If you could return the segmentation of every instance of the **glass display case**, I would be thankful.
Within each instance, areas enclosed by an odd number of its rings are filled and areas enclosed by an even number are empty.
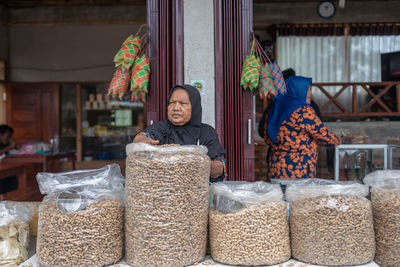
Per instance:
[[[335,180],[362,180],[365,176],[367,174],[376,170],[400,168],[400,144],[342,144],[335,147]]]
[[[81,83],[77,84],[60,84],[60,151],[77,151],[77,161],[122,161],[126,159],[125,146],[130,143],[137,132],[145,128],[144,103],[134,102],[135,103],[121,101],[111,98],[107,95],[108,83]]]
[[[83,160],[87,161],[96,160],[125,160],[126,156],[125,152],[125,148],[128,143],[132,142],[134,135],[139,131],[144,128],[143,103],[133,102],[135,103],[119,101],[112,99],[107,95],[108,83],[95,84],[93,83],[86,83],[81,85],[82,121],[81,120],[82,130],[82,152]]]

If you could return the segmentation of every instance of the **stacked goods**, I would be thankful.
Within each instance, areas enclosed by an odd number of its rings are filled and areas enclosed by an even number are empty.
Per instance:
[[[212,198],[209,219],[211,254],[213,259],[222,263],[234,265],[272,265],[286,261],[290,258],[291,254],[290,246],[288,221],[286,204],[282,199],[282,191],[279,185],[274,185],[262,182],[249,183],[247,182],[224,182],[211,185],[211,194]]]
[[[364,183],[372,187],[371,192],[371,198],[373,210],[376,244],[376,251],[375,260],[381,267],[392,266],[400,266],[400,182],[400,170],[387,170],[385,171],[376,171],[367,175],[364,179]]]
[[[123,252],[124,184],[124,179],[117,164],[112,164],[96,170],[85,170],[54,174],[48,173],[39,173],[37,178],[42,194],[47,194],[39,208],[39,215],[37,245],[37,256],[42,265],[49,266],[102,266],[112,264],[120,260]]]
[[[210,169],[210,162],[205,146],[153,146],[146,144],[139,143],[127,145],[126,180],[126,222],[125,226],[126,254],[127,263],[134,266],[186,266],[202,260],[205,256],[207,235],[209,181]]]
[[[17,266],[28,259],[29,241],[29,222],[34,212],[27,206],[22,203],[5,201],[1,201],[0,204],[0,266],[7,266],[12,267]]]
[[[318,179],[308,179],[301,183],[288,185],[286,192],[286,197],[290,202],[290,224],[292,256],[302,261],[320,265],[361,265],[373,260],[375,253],[375,242],[371,202],[365,198],[368,194],[368,187],[357,182],[340,182]]]

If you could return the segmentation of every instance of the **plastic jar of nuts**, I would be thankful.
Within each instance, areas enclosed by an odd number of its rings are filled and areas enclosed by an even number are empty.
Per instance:
[[[123,251],[124,190],[124,179],[117,164],[113,164],[97,170],[82,170],[56,174],[46,173],[39,173],[37,179],[42,194],[47,194],[39,208],[39,215],[37,245],[37,256],[41,264],[48,266],[102,266],[116,263],[122,257]]]
[[[153,146],[141,143],[127,145],[126,178],[126,222],[125,226],[126,254],[127,263],[134,266],[174,266],[186,266],[200,261],[205,257],[207,233],[210,160],[207,154],[207,148],[203,146]]]
[[[400,170],[383,170],[381,171],[376,171],[367,175],[364,179],[364,183],[372,187],[371,190],[371,199],[373,210],[376,245],[376,251],[375,260],[379,265],[383,267],[400,266],[400,184]]]
[[[280,185],[261,182],[250,183],[248,182],[224,182],[213,184],[210,189],[211,195],[211,199],[209,217],[210,239],[211,253],[213,259],[222,263],[234,265],[244,265],[248,266],[259,265],[272,265],[286,261],[290,258],[291,254],[290,246],[288,221],[286,203],[282,199],[282,191]]]
[[[286,197],[290,202],[290,227],[292,256],[304,262],[321,265],[361,265],[373,260],[375,253],[375,241],[371,202],[365,198],[368,194],[368,187],[357,182],[338,182],[330,180],[316,179],[306,179],[301,183],[287,185]]]

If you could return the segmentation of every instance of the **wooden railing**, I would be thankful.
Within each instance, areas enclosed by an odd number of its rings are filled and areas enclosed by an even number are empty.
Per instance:
[[[362,117],[395,116],[400,116],[400,81],[396,82],[366,83],[313,83],[313,95],[316,91],[314,90],[320,90],[328,99],[328,101],[319,106],[323,117]],[[352,100],[350,109],[345,107],[338,99],[338,97],[347,90],[351,90]],[[359,107],[357,98],[359,97],[358,91],[362,91],[365,90],[369,96],[366,104]],[[330,112],[327,108],[334,104],[341,112]],[[328,87],[341,87],[338,91],[333,94],[329,93]],[[391,93],[392,98],[390,100],[381,98],[387,93]],[[380,88],[379,92],[373,91],[377,88]]]

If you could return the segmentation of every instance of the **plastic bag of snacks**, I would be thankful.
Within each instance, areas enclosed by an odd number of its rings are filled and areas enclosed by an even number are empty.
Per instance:
[[[364,183],[371,187],[371,199],[373,210],[376,245],[376,251],[375,260],[381,267],[392,266],[400,266],[400,184],[400,170],[384,170],[380,171],[376,171],[369,174],[364,178]]]
[[[286,261],[290,258],[291,254],[290,245],[288,219],[286,207],[286,203],[282,199],[282,191],[280,185],[276,184],[275,185],[263,182],[224,182],[220,183],[215,183],[210,187],[211,197],[209,219],[211,254],[213,259],[222,263],[234,265],[244,265],[248,266],[259,265],[272,265]]]
[[[48,266],[102,266],[115,263],[122,257],[123,249],[124,190],[124,179],[117,164],[112,164],[99,169],[91,170],[81,170],[56,174],[48,173],[38,173],[37,178],[41,193],[47,194],[39,208],[39,216],[37,246],[37,256],[41,264]]]
[[[375,253],[375,243],[371,202],[365,198],[369,192],[368,187],[355,181],[345,182],[338,182],[330,180],[316,179],[305,179],[303,183],[289,184],[286,190],[286,197],[290,202],[290,225],[292,256],[302,261],[320,265],[361,265],[373,260]]]
[[[177,145],[157,146],[140,143],[127,145],[126,178],[126,223],[125,227],[126,253],[127,263],[134,266],[188,266],[205,258],[206,249],[210,166],[210,160],[207,154],[207,148],[203,146],[181,146]]]
[[[25,204],[17,202],[1,201],[0,204],[0,266],[5,266],[12,267],[17,266],[28,259],[29,241],[29,222],[34,212]]]

